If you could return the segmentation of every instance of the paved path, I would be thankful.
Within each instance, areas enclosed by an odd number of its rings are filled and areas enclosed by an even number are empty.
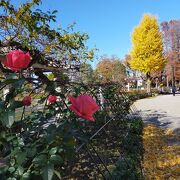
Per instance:
[[[137,109],[141,114],[145,122],[152,123],[153,123],[159,126],[159,127],[170,128],[179,134],[180,132],[180,94],[175,95],[177,96],[169,95],[162,95],[155,97],[144,99],[139,100],[135,102],[135,105]]]

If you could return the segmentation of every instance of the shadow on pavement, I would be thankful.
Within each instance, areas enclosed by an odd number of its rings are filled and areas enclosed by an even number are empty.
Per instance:
[[[146,124],[153,124],[157,126],[157,127],[164,128],[172,128],[172,131],[173,129],[174,133],[176,133],[180,134],[179,129],[178,123],[180,119],[180,117],[174,117],[168,116],[166,112],[164,111],[145,110],[143,111],[138,111],[135,113],[140,114],[140,115],[143,119]],[[172,120],[173,118],[173,122]]]

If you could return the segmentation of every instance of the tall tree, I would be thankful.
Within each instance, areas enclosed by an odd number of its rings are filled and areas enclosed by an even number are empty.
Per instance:
[[[167,78],[167,87],[170,79],[171,80],[173,85],[175,80],[180,80],[180,20],[172,20],[168,22],[165,22],[167,21],[161,23],[162,32],[163,36],[164,52],[166,54],[168,62],[167,63],[165,70]]]
[[[126,69],[122,62],[121,62],[119,58],[115,57],[107,58],[109,57],[103,57],[99,63],[97,64],[96,71],[99,76],[100,76],[102,81],[105,82],[109,82],[111,81],[116,82],[120,82],[124,81],[124,79],[126,75]]]
[[[131,58],[130,65],[132,69],[139,71],[146,75],[147,79],[147,92],[150,92],[150,87],[151,81],[150,81],[152,74],[162,70],[164,67],[166,63],[166,61],[163,56],[163,50],[162,35],[159,28],[157,20],[158,19],[154,16],[149,14],[145,14],[142,19],[139,25],[135,27],[135,28],[132,34],[132,43]]]

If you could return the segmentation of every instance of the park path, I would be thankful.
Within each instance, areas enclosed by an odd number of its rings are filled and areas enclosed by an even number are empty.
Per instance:
[[[135,106],[138,112],[140,112],[141,115],[146,123],[151,123],[157,125],[158,127],[165,128],[171,128],[174,132],[179,133],[180,129],[180,94],[175,95],[177,96],[169,95],[160,95],[155,97],[138,100],[134,103]]]
[[[180,161],[180,155],[179,157],[180,148],[180,93],[175,96],[171,95],[161,95],[154,97],[137,100],[134,104],[136,109],[140,114],[147,125],[143,128],[143,136],[142,141],[144,150],[142,166],[144,174],[145,179],[179,179],[180,175],[179,167]]]

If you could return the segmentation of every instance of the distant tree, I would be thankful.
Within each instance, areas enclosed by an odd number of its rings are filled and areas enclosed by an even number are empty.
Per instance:
[[[80,66],[80,81],[82,81],[84,83],[90,83],[94,82],[94,73],[93,69],[91,65],[86,63],[82,63]]]
[[[126,69],[122,62],[121,62],[119,58],[115,57],[107,58],[109,57],[103,57],[99,63],[97,64],[96,71],[99,76],[103,82],[111,82],[109,81],[118,82],[122,82],[126,76]]]
[[[167,78],[167,87],[169,83],[169,80],[171,80],[173,85],[175,80],[180,80],[180,20],[172,20],[168,22],[165,22],[167,21],[161,23],[161,26],[163,37],[164,53],[166,54],[167,58],[168,61],[166,66],[165,71]]]
[[[145,14],[142,19],[139,25],[135,27],[135,28],[132,34],[132,43],[131,58],[130,65],[132,69],[139,71],[146,75],[147,83],[147,92],[150,92],[150,87],[151,81],[150,81],[152,74],[161,71],[164,67],[166,63],[166,62],[163,56],[163,50],[162,35],[158,26],[157,18],[153,15]]]

